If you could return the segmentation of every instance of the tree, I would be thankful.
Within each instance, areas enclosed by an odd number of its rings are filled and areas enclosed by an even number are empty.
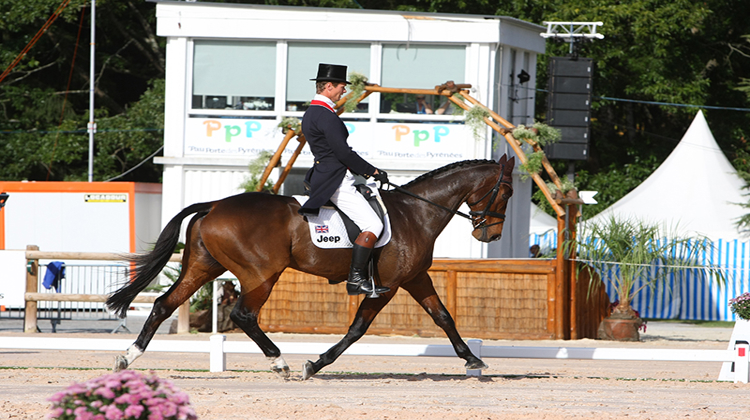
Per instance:
[[[86,179],[88,162],[88,138],[86,132],[89,87],[89,19],[88,1],[72,0],[60,16],[0,85],[0,180],[47,180]],[[134,112],[143,107],[151,107],[149,113],[163,114],[163,91],[160,105],[152,102],[163,86],[158,80],[164,76],[164,40],[156,37],[154,30],[154,4],[129,0],[98,0],[97,7],[96,70],[96,117],[106,119],[99,122],[95,155],[96,180],[103,180],[118,175],[129,165],[135,165],[158,148],[162,142],[141,142],[145,147],[123,141],[124,137],[134,138],[134,134],[114,135],[106,131],[109,127],[120,130],[161,130],[164,121],[129,115],[130,105],[140,99],[146,102],[132,107]],[[0,0],[0,32],[2,39],[0,50],[0,67],[7,67],[60,4],[60,0],[38,0],[26,1]],[[152,167],[134,172],[133,179],[158,182],[160,170]],[[153,136],[153,131],[147,131],[145,137]],[[151,85],[152,93],[144,95]],[[109,159],[120,161],[114,165]]]

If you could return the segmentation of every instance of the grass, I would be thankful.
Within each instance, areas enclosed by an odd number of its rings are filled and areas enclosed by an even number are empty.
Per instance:
[[[673,323],[693,325],[709,328],[734,328],[734,321],[715,321],[695,320],[657,319],[647,319],[648,322],[656,322]]]

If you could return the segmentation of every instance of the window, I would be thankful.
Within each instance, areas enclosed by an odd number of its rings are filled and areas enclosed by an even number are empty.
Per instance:
[[[458,84],[465,82],[466,46],[406,45],[399,45],[384,45],[382,56],[382,86],[402,88],[421,88],[430,89],[451,80]],[[384,94],[381,103],[381,112],[419,113],[452,114],[456,108],[445,97],[429,95],[422,100],[417,100],[418,95],[404,94]]]
[[[370,61],[370,44],[328,43],[288,43],[287,83],[287,101],[286,105],[288,111],[304,111],[315,94],[315,83],[310,80],[316,77],[319,63],[339,64],[348,66],[348,76],[353,72],[357,72],[369,77]],[[356,112],[367,112],[368,107],[366,98],[359,106]]]
[[[192,108],[197,109],[219,109],[274,110],[276,63],[276,42],[250,42],[203,40],[196,40],[194,44],[193,93]]]

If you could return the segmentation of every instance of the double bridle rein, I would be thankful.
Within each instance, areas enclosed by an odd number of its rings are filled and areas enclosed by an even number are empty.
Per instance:
[[[467,214],[460,211],[451,209],[422,197],[415,194],[397,185],[388,182],[387,184],[393,187],[397,191],[418,199],[457,215],[465,218],[471,221],[474,229],[484,229],[505,222],[506,214],[490,211],[490,208],[494,203],[499,193],[500,186],[504,184],[512,186],[511,182],[504,180],[504,171],[505,165],[502,164],[499,177],[493,188],[486,193],[479,199],[473,203],[466,203],[471,207],[475,206],[489,196],[487,204],[482,211],[476,211],[472,210]],[[486,224],[486,217],[492,217],[500,219],[502,221],[489,224]],[[503,199],[507,200],[510,197],[503,193]]]

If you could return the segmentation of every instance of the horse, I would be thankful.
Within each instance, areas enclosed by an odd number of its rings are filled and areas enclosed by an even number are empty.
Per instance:
[[[352,249],[321,249],[313,245],[307,222],[297,212],[300,207],[295,198],[254,192],[227,197],[221,200],[190,205],[173,217],[160,234],[151,253],[126,255],[132,266],[129,282],[110,296],[106,303],[108,308],[123,317],[135,296],[149,285],[169,261],[178,241],[183,220],[194,213],[187,226],[181,273],[170,289],[158,298],[135,342],[115,360],[115,372],[127,368],[144,352],[161,323],[202,286],[228,270],[236,276],[240,284],[240,296],[230,314],[232,321],[256,343],[271,363],[271,370],[283,378],[290,377],[290,370],[279,349],[259,327],[258,316],[283,271],[288,267],[328,279],[333,284],[347,280]],[[472,160],[453,163],[422,175],[404,186],[382,192],[381,196],[390,217],[393,232],[390,242],[373,253],[375,279],[391,290],[379,297],[363,299],[345,336],[313,362],[308,360],[302,368],[304,381],[335,361],[348,347],[362,337],[378,313],[394,296],[399,288],[405,289],[444,331],[467,369],[484,369],[488,366],[472,353],[460,336],[453,320],[438,296],[429,273],[435,240],[456,213],[472,221],[472,236],[485,243],[501,238],[507,205],[512,193],[512,175],[515,159],[504,155],[498,160]],[[468,216],[457,209],[466,202],[471,210]]]

